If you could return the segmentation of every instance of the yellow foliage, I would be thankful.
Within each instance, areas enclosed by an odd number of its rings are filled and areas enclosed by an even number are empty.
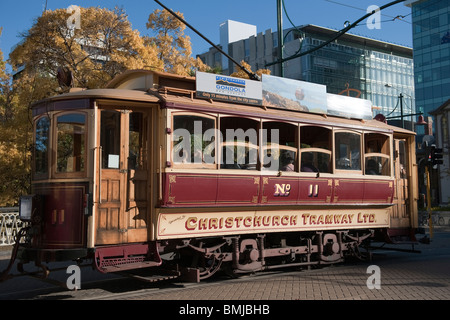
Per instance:
[[[17,95],[19,88],[10,82],[10,76],[6,73],[5,64],[0,50],[0,178],[1,182],[0,187],[0,206],[12,206],[16,205],[20,195],[27,192],[29,185],[29,163],[30,155],[29,148],[31,135],[29,134],[30,130],[29,112],[27,107],[20,107]]]
[[[152,29],[155,35],[154,37],[147,37],[145,42],[154,44],[157,50],[159,59],[163,60],[163,64],[164,71],[186,76],[192,75],[196,70],[205,71],[209,68],[198,58],[196,59],[191,56],[192,52],[190,37],[184,34],[185,25],[166,10],[160,10],[158,9],[149,15],[148,21],[146,25],[148,29]],[[175,13],[183,19],[183,14],[179,12]]]
[[[249,79],[249,75],[243,70],[239,66],[235,66],[235,72],[232,73],[231,76],[234,77]],[[271,71],[268,69],[258,69],[255,73],[260,77],[264,74],[270,75]],[[251,67],[250,65],[243,60],[240,63],[242,67],[246,68],[248,71],[252,72]]]
[[[126,14],[120,9],[112,10],[96,7],[81,8],[81,29],[70,28],[67,23],[70,14],[64,9],[49,10],[44,12],[41,17],[37,18],[30,30],[24,34],[24,41],[11,53],[10,57],[13,67],[17,68],[22,65],[26,67],[25,72],[56,77],[58,67],[65,67],[72,71],[75,86],[90,88],[102,87],[115,76],[131,68],[162,68],[162,62],[158,59],[156,49],[151,45],[146,45],[138,31],[133,30]]]

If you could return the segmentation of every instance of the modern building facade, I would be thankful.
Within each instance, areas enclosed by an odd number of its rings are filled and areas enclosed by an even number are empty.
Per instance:
[[[450,128],[450,98],[435,110],[429,113],[435,117],[435,143],[436,147],[442,149],[443,159],[442,157],[443,163],[438,166],[437,170],[433,170],[431,174],[435,174],[438,185],[438,194],[434,195],[439,204],[450,205],[450,140],[449,136]]]
[[[411,7],[412,12],[413,34],[414,63],[415,83],[415,93],[417,110],[424,112],[425,116],[429,115],[431,111],[435,110],[450,98],[450,1],[446,0],[409,0],[404,4]]]
[[[407,0],[404,5],[411,6],[414,58],[415,92],[417,112],[424,112],[426,121],[432,124],[431,129],[428,125],[428,131],[422,132],[418,131],[416,141],[435,145],[443,149],[444,155],[443,164],[434,167],[431,171],[431,199],[433,204],[448,204],[450,200],[449,151],[448,131],[450,88],[450,0]],[[419,168],[419,174],[423,167],[427,152],[425,148],[417,152]]]
[[[260,69],[270,69],[272,75],[305,81],[326,85],[328,93],[358,96],[372,101],[374,108],[373,112],[374,116],[379,113],[401,125],[400,114],[406,115],[415,114],[414,93],[413,54],[411,48],[406,47],[351,34],[345,34],[335,41],[320,49],[306,55],[288,60],[282,64],[283,73],[279,64],[272,64],[278,60],[278,34],[269,29],[265,31],[237,41],[228,43],[221,43],[222,49],[226,47],[228,54],[238,61],[246,61],[254,71]],[[332,37],[338,31],[313,25],[307,25],[283,30],[283,57],[286,58],[315,47]],[[222,60],[218,58],[221,54],[214,47],[199,56],[205,63],[213,67],[222,67],[223,74],[229,75],[235,71],[235,67],[230,60],[227,65],[221,64]],[[411,124],[416,118],[404,116],[404,127],[411,128]]]

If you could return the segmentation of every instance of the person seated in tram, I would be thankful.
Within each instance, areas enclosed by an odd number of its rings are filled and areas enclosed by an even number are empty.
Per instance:
[[[301,171],[304,172],[319,172],[319,170],[314,166],[313,161],[313,153],[311,152],[305,152],[307,153],[302,153],[302,158]]]
[[[281,171],[286,171],[291,172],[295,171],[294,163],[294,159],[292,157],[288,156],[285,160],[285,162],[281,169]]]
[[[367,162],[366,170],[366,174],[369,175],[378,175],[380,174],[378,169],[379,167],[378,163],[373,159],[369,159]]]

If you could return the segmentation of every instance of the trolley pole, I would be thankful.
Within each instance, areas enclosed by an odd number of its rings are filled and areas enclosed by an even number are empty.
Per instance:
[[[433,232],[432,217],[431,205],[430,178],[429,165],[426,165],[425,168],[426,177],[427,181],[427,208],[429,223],[430,240],[433,236]]]

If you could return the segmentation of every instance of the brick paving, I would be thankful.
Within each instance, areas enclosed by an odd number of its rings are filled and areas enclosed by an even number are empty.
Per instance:
[[[367,265],[362,265],[326,268],[321,270],[304,272],[289,272],[285,275],[277,274],[255,276],[209,284],[187,285],[182,288],[143,292],[132,294],[113,296],[105,296],[104,299],[137,300],[278,300],[446,300],[450,299],[450,256],[439,260],[418,263],[386,264],[381,265],[381,289],[368,289],[366,282],[370,274],[366,273]]]
[[[373,261],[339,265],[306,271],[295,270],[287,270],[243,276],[236,279],[215,279],[197,284],[174,282],[159,283],[151,285],[140,282],[129,286],[129,279],[123,279],[86,284],[82,284],[82,289],[77,291],[60,290],[27,298],[32,300],[49,299],[76,300],[149,300],[155,303],[166,301],[208,301],[228,301],[236,303],[243,301],[270,301],[327,300],[450,300],[450,232],[437,233],[430,245],[421,244],[415,249],[422,250],[421,254],[386,251],[375,251]],[[369,265],[377,265],[380,269],[381,289],[369,289],[366,283],[371,274],[366,272]]]
[[[252,300],[450,300],[450,238],[449,234],[442,239],[434,240],[431,245],[421,245],[424,250],[422,254],[390,252],[383,252],[374,256],[374,260],[369,263],[359,263],[352,265],[339,265],[316,270],[265,274],[253,276],[247,276],[236,279],[215,282],[195,284],[185,284],[178,288],[169,288],[153,290],[145,290],[135,293],[129,293],[122,295],[106,295],[100,298],[111,300],[223,300],[231,301]],[[379,266],[381,284],[380,289],[369,289],[366,282],[373,273],[367,273],[367,268],[370,264]]]

